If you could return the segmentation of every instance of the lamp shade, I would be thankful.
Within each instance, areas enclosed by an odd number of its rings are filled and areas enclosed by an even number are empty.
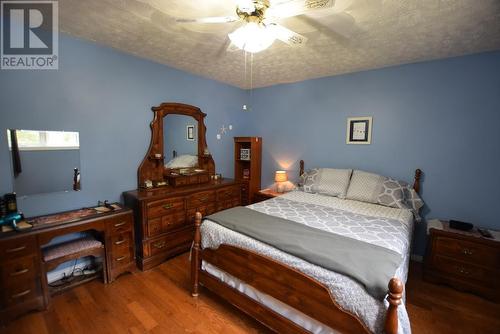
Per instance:
[[[275,182],[283,182],[287,181],[287,175],[286,171],[276,171],[275,174]]]

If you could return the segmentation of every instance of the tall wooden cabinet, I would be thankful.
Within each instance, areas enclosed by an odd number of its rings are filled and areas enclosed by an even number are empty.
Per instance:
[[[260,190],[261,186],[262,144],[262,137],[234,137],[235,163],[235,170],[234,175],[236,180],[242,182],[242,192],[241,197],[242,205],[247,205],[253,203],[255,194]]]

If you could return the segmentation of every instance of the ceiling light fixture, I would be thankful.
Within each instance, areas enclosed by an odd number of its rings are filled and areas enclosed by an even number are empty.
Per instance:
[[[229,34],[228,33],[229,38],[234,45],[243,50],[252,53],[257,53],[266,49],[270,47],[274,42],[276,38],[274,32],[262,23],[254,22],[250,22]]]

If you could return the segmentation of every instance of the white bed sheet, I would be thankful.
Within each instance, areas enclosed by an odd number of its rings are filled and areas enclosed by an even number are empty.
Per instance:
[[[272,258],[288,265],[316,279],[327,286],[339,305],[344,309],[355,314],[375,333],[382,332],[386,309],[389,303],[377,300],[367,293],[363,286],[352,278],[328,270],[310,263],[251,238],[226,228],[211,221],[207,220],[202,224],[202,248],[216,248],[221,244],[228,244],[254,251]],[[410,244],[413,228],[413,219],[410,211],[355,201],[341,199],[334,197],[307,193],[300,191],[293,191],[277,198],[248,206],[255,210],[289,219],[303,223],[304,217],[296,217],[300,212],[293,212],[294,204],[302,211],[307,203],[307,209],[312,211],[324,208],[339,209],[370,217],[378,217],[386,220],[390,219],[393,225],[380,227],[384,229],[392,229],[390,238],[371,238],[371,233],[355,233],[340,226],[317,227],[329,231],[386,247],[401,253],[403,260],[394,275],[406,283],[410,254]],[[228,285],[235,287],[252,298],[258,300],[275,311],[286,316],[297,324],[314,333],[333,333],[331,329],[313,319],[267,295],[259,292],[235,278],[213,266],[208,266],[204,263],[204,267]],[[403,303],[398,309],[399,325],[398,333],[405,334],[411,332],[407,313]],[[377,226],[371,226],[371,232]],[[397,227],[395,231],[394,223]]]

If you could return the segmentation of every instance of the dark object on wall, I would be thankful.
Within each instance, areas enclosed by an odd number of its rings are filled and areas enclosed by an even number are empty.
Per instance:
[[[242,181],[242,205],[247,205],[253,203],[255,194],[261,189],[261,176],[262,142],[262,137],[234,137],[235,171],[234,176],[236,180]]]
[[[11,150],[12,158],[13,169],[14,177],[17,177],[21,172],[22,174],[22,169],[20,156],[18,143],[17,138],[17,133],[15,129],[10,129]]]
[[[73,185],[73,190],[75,191],[79,191],[81,190],[80,177],[80,172],[78,168],[74,168]]]
[[[450,220],[449,223],[450,228],[451,228],[463,231],[470,231],[473,227],[474,225],[470,223],[454,220]]]

